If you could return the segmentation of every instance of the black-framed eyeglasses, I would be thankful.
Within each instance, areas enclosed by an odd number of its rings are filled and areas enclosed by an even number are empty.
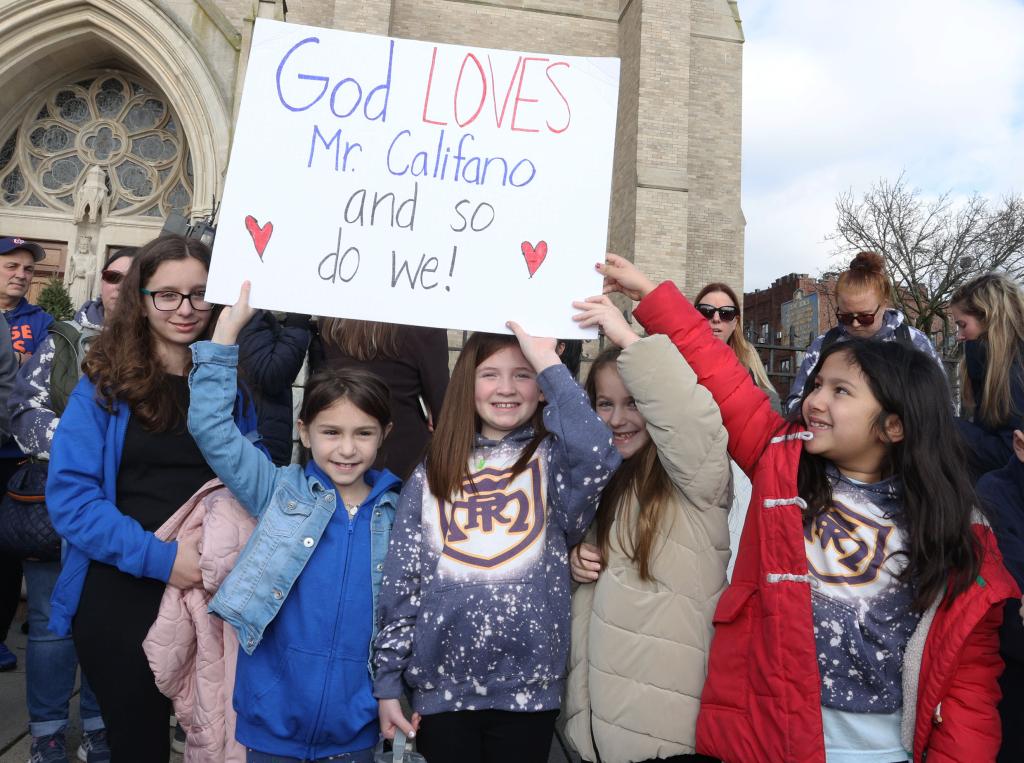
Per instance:
[[[860,326],[871,326],[875,321],[875,317],[881,308],[881,303],[874,311],[868,312],[857,312],[843,313],[836,309],[835,314],[838,322],[844,325],[849,326],[855,323]]]
[[[101,277],[104,282],[111,285],[119,285],[124,279],[126,274],[122,272],[108,269],[101,272]]]
[[[213,304],[205,300],[205,290],[190,294],[185,294],[174,291],[166,290],[153,291],[140,287],[140,292],[150,296],[156,309],[162,311],[176,311],[186,298],[194,310],[202,312],[212,310]]]
[[[734,306],[727,306],[719,307],[706,303],[700,303],[695,307],[705,319],[710,320],[717,312],[722,322],[731,322],[737,319],[740,310]]]

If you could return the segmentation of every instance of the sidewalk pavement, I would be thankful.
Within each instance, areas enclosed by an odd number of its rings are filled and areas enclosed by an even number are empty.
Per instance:
[[[22,603],[6,642],[11,651],[18,657],[18,667],[13,671],[0,673],[0,763],[25,763],[29,760],[30,737],[27,730],[28,720],[25,701],[25,675],[24,671],[26,636],[21,633],[20,626],[25,620],[25,607]],[[76,761],[75,752],[78,748],[80,735],[77,695],[72,701],[70,726],[67,733],[67,746],[70,761]],[[547,763],[579,763],[578,756],[567,757],[556,737]],[[182,763],[182,756],[172,752],[169,763]]]

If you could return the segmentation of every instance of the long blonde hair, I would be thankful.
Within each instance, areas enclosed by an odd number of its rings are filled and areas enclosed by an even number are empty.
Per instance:
[[[321,322],[321,339],[340,348],[345,355],[360,361],[368,361],[380,357],[397,358],[399,354],[399,335],[402,327],[397,324],[372,322],[361,320],[331,318]]]
[[[658,456],[654,441],[650,437],[640,450],[621,464],[603,490],[596,515],[597,541],[603,555],[606,559],[611,540],[611,527],[616,519],[622,520],[618,526],[617,539],[637,569],[639,576],[646,581],[652,580],[651,564],[659,527],[666,519],[674,492],[673,484]],[[621,349],[610,346],[600,353],[591,366],[585,387],[592,406],[597,409],[597,374],[605,368],[618,375],[617,364]],[[630,503],[635,498],[640,508],[634,521],[631,525],[627,519]]]
[[[726,294],[737,309],[736,325],[727,343],[732,349],[741,364],[750,371],[757,385],[763,389],[774,391],[774,386],[769,379],[765,369],[755,349],[743,334],[742,327],[743,323],[742,306],[733,290],[729,285],[719,282],[712,282],[703,287],[694,300],[694,305],[699,304],[708,293],[719,292]]]
[[[1012,374],[1021,374],[1022,346],[1024,339],[1024,293],[1016,282],[1004,273],[990,272],[977,277],[957,290],[951,298],[951,305],[980,322],[987,347],[987,360],[980,404],[975,412],[982,422],[991,427],[998,427],[1006,424],[1015,411],[1011,394]],[[969,410],[974,410],[977,404],[973,397],[973,391],[967,377],[965,360],[961,360],[959,371],[963,400]]]

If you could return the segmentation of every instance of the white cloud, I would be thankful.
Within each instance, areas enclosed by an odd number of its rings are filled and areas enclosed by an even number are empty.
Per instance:
[[[832,246],[824,240],[834,227],[834,197],[850,189],[859,194],[881,177],[894,179],[905,169],[908,181],[929,195],[952,189],[964,194],[975,190],[995,198],[1024,187],[1024,0],[860,0],[856,2],[823,2],[819,0],[746,0],[739,3],[745,29],[744,82],[743,208],[747,219],[745,288],[766,287],[772,279],[792,271],[816,273],[828,266]]]

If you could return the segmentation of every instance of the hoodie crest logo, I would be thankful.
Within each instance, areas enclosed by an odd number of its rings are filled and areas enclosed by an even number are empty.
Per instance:
[[[443,540],[442,555],[463,564],[486,569],[494,569],[522,555],[544,534],[545,518],[544,483],[540,458],[533,458],[523,472],[512,478],[511,468],[485,468],[472,473],[469,480],[464,482],[461,495],[452,502],[438,501],[439,524]]]

